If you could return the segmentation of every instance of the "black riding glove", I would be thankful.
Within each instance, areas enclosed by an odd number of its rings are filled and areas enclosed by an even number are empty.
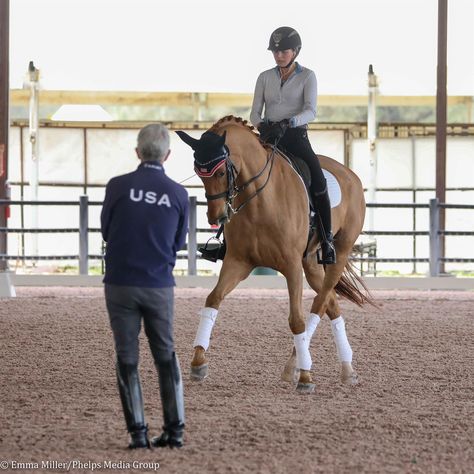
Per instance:
[[[260,134],[260,136],[261,140],[265,142],[266,140],[265,138],[267,137],[271,128],[271,125],[267,122],[264,121],[260,123],[257,128]]]
[[[264,122],[261,123],[258,128],[261,138],[265,143],[274,144],[278,142],[285,133],[289,125],[289,119],[285,119],[279,122],[275,122],[271,124]]]
[[[285,133],[288,128],[289,128],[290,124],[290,123],[289,119],[283,119],[282,121],[278,122],[278,123],[280,130],[280,137],[282,137]]]

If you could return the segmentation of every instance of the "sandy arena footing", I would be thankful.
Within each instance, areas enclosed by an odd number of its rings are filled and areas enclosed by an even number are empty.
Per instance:
[[[104,472],[152,472],[157,462],[161,473],[289,473],[469,473],[474,465],[474,380],[471,374],[474,363],[474,293],[437,291],[373,291],[381,309],[341,303],[361,385],[354,387],[342,386],[329,320],[324,317],[312,342],[313,374],[317,389],[313,395],[297,395],[294,386],[280,382],[280,374],[293,345],[288,325],[288,302],[285,290],[236,290],[222,303],[209,350],[210,374],[204,382],[191,382],[189,377],[192,343],[198,323],[198,314],[209,289],[176,289],[175,340],[184,375],[187,424],[184,449],[129,452],[115,379],[112,339],[101,288],[17,288],[17,299],[0,299],[1,397],[0,460],[30,463],[79,461],[70,472],[90,472],[93,462]],[[158,433],[162,422],[157,378],[148,347],[142,333],[141,372],[147,420],[152,434]],[[313,293],[304,290],[304,309],[308,313]],[[27,469],[10,469],[3,472],[33,472]]]

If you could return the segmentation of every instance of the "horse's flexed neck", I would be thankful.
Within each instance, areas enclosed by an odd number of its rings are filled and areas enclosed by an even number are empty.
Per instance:
[[[236,121],[235,117],[227,120],[223,119],[216,123],[209,131],[221,135],[225,134],[227,138],[225,142],[231,153],[231,157],[239,168],[239,172],[241,167],[251,169],[256,165],[260,165],[259,161],[264,161],[267,153],[268,146],[264,146],[259,139],[259,135],[255,132],[252,126],[247,125],[245,121]]]
[[[196,173],[201,177],[206,191],[206,197],[208,201],[208,219],[211,224],[219,224],[226,223],[236,211],[233,200],[253,182],[252,177],[256,175],[265,163],[266,152],[260,144],[252,126],[248,126],[246,122],[232,116],[228,116],[220,120],[201,136],[199,140],[191,137],[183,132],[177,132],[181,139],[194,149],[194,165]],[[246,184],[248,180],[252,180],[250,184]]]

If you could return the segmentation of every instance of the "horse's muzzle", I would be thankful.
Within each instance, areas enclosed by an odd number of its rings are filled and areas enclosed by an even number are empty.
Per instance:
[[[225,203],[224,206],[216,204],[216,200],[208,203],[208,207],[207,212],[208,221],[210,225],[218,225],[220,226],[229,222],[231,218],[232,214],[232,209],[228,202]]]
[[[210,225],[216,225],[220,226],[229,222],[230,218],[228,210],[225,211],[227,212],[225,212],[218,217],[216,218],[212,218],[209,216],[209,212],[207,213],[208,217],[208,221]]]
[[[230,219],[229,218],[228,214],[224,214],[215,219],[212,219],[208,218],[208,221],[210,225],[217,225],[219,226],[228,223]]]

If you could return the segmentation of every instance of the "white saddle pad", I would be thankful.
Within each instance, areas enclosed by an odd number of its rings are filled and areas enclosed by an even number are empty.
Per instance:
[[[335,176],[331,173],[325,169],[322,170],[327,182],[328,190],[331,206],[331,208],[337,207],[341,202],[342,197],[341,190],[340,186]]]

